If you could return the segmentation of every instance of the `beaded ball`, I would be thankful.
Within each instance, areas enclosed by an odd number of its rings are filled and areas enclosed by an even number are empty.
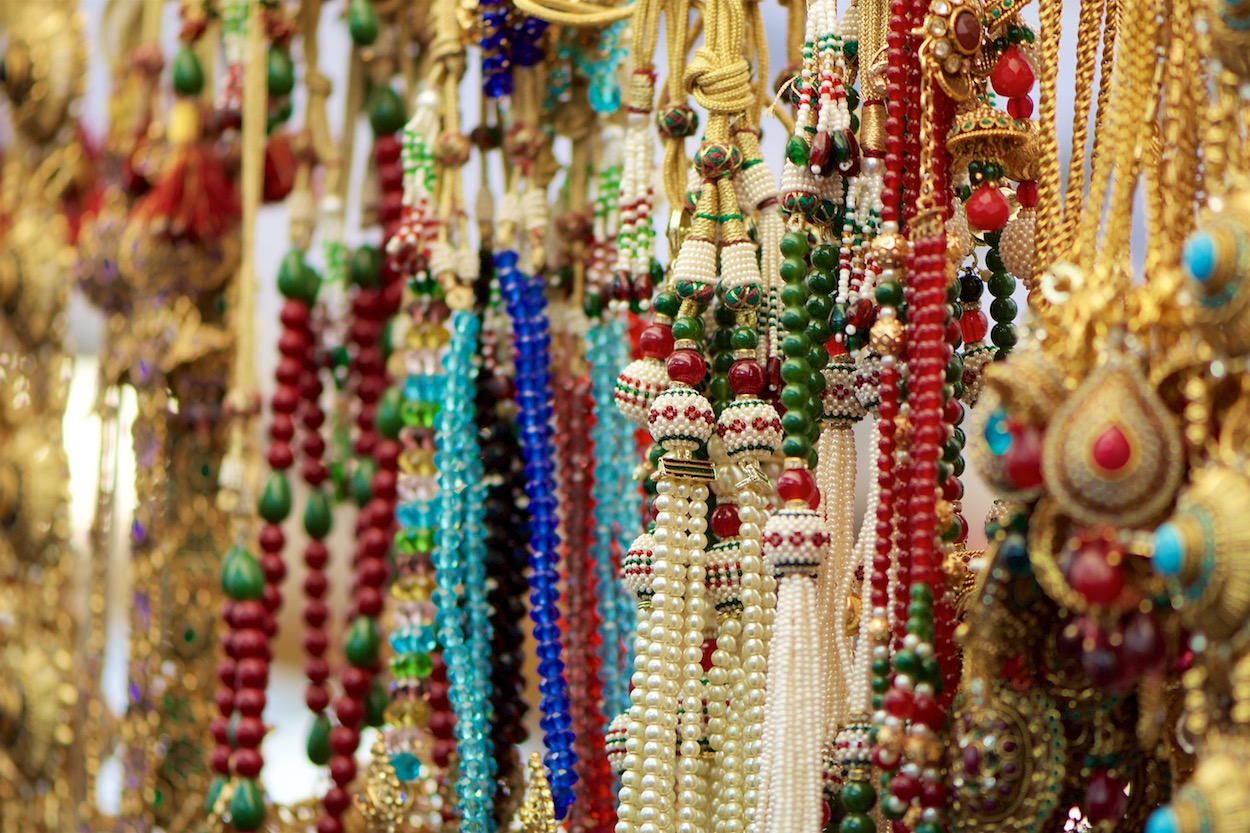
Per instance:
[[[623,585],[637,596],[640,602],[649,601],[654,592],[652,588],[653,579],[652,566],[654,557],[655,539],[650,533],[644,532],[634,539],[621,561],[620,572]]]
[[[826,366],[823,372],[826,384],[821,396],[824,415],[830,418],[852,421],[859,420],[867,414],[867,408],[859,396],[859,369],[852,363],[835,362]]]
[[[737,147],[729,143],[705,140],[696,152],[693,160],[694,168],[702,179],[706,181],[732,175],[742,163],[742,156]]]
[[[820,514],[808,508],[787,506],[774,513],[766,523],[763,533],[765,567],[779,580],[792,575],[815,575],[825,557],[830,541]]]
[[[1035,225],[1035,216],[1033,210],[1023,210],[1003,229],[999,242],[999,252],[1004,268],[1013,276],[1022,281],[1029,281],[1034,277]]]
[[[722,612],[739,608],[741,604],[740,596],[742,571],[741,566],[741,543],[736,538],[719,542],[708,549],[705,570],[705,585],[707,595],[717,610]]]
[[[737,399],[726,405],[716,424],[716,432],[730,458],[735,459],[742,456],[761,458],[769,457],[780,447],[783,437],[782,424],[776,409],[771,403],[753,397]]]
[[[610,722],[605,734],[605,744],[606,756],[613,773],[619,776],[623,774],[626,756],[626,744],[630,720],[628,712],[622,712],[614,717]]]
[[[879,356],[871,354],[861,355],[857,361],[855,379],[855,389],[857,398],[867,412],[874,412],[880,402],[880,382],[881,360]]]
[[[615,386],[614,397],[618,409],[625,418],[634,424],[642,425],[647,422],[649,412],[654,401],[668,386],[669,380],[664,362],[654,358],[644,358],[633,361],[625,367],[619,375]]]
[[[984,387],[984,369],[992,361],[995,350],[992,345],[982,345],[977,347],[967,348],[963,354],[964,364],[962,381],[965,387],[963,400],[968,407],[974,406],[978,400]]]
[[[695,110],[687,104],[679,104],[662,110],[656,114],[657,127],[660,134],[667,139],[685,138],[693,135],[698,131],[699,119]]]
[[[713,408],[707,398],[692,387],[671,388],[658,396],[652,404],[647,419],[652,438],[667,451],[694,451],[712,435],[716,424]]]

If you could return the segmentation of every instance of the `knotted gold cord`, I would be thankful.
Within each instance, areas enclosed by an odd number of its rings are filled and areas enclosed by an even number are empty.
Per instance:
[[[634,7],[627,2],[623,2],[618,5],[603,5],[586,2],[582,0],[512,0],[517,9],[529,15],[560,25],[585,28],[603,27],[627,18],[635,13]]]
[[[687,96],[681,69],[686,63],[690,45],[697,37],[697,32],[692,30],[690,19],[692,4],[689,0],[668,0],[668,9],[666,13],[666,43],[668,74],[662,105],[674,106],[680,103],[684,104]],[[683,137],[664,139],[664,158],[662,164],[662,179],[669,207],[675,209],[683,203],[687,185],[686,176],[688,161]],[[695,26],[701,26],[702,18],[697,16]]]

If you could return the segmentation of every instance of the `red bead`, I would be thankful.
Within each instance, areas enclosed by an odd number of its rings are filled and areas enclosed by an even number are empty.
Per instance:
[[[1043,478],[1041,465],[1042,451],[1042,430],[1034,426],[1017,426],[1009,428],[1012,435],[1012,442],[1004,457],[1004,475],[1016,489],[1025,490],[1036,488],[1042,484]]]
[[[267,582],[277,584],[282,582],[286,575],[286,569],[284,560],[275,553],[265,552],[259,561]]]
[[[1112,778],[1106,768],[1100,768],[1095,771],[1086,788],[1083,804],[1086,815],[1093,824],[1105,822],[1117,821],[1123,818],[1127,810],[1127,800],[1124,790],[1124,785]]]
[[[453,737],[455,723],[454,716],[448,711],[444,710],[440,710],[431,713],[429,717],[427,725],[429,730],[434,737],[440,739],[449,739]]]
[[[346,790],[336,786],[328,790],[323,801],[324,806],[331,815],[338,816],[343,814],[350,805],[351,799],[350,793]]]
[[[262,550],[267,553],[276,553],[281,551],[285,545],[285,538],[281,526],[274,524],[267,524],[262,529],[258,538],[258,542]]]
[[[370,558],[381,558],[385,556],[388,550],[390,541],[386,533],[376,527],[371,527],[362,534],[358,545],[360,553],[364,556]]]
[[[976,229],[985,232],[1000,231],[1006,224],[1010,215],[1010,206],[998,186],[990,183],[984,183],[975,190],[965,204],[968,222]]]
[[[304,558],[305,564],[311,569],[322,569],[328,562],[328,549],[324,543],[320,541],[312,541],[305,547]]]
[[[254,688],[245,688],[236,693],[236,706],[241,715],[258,717],[263,713],[266,702],[266,695],[264,689]]]
[[[328,707],[330,699],[328,690],[323,685],[313,684],[306,689],[305,696],[305,702],[309,709],[315,713],[321,713]]]
[[[757,361],[749,360],[736,360],[729,370],[728,378],[731,388],[736,394],[750,396],[757,395],[765,387],[765,370]]]
[[[336,755],[331,760],[329,766],[331,777],[338,786],[345,787],[353,781],[356,775],[357,768],[354,758],[348,756]]]
[[[238,682],[241,687],[264,689],[268,683],[269,667],[267,662],[259,658],[245,658],[238,663]]]
[[[833,151],[831,137],[827,131],[821,131],[816,133],[811,142],[809,153],[809,162],[812,172],[825,176],[829,176],[835,171],[832,162]]]
[[[214,702],[220,714],[224,716],[229,716],[233,713],[235,704],[235,695],[233,691],[227,688],[223,688],[216,691],[214,695]]]
[[[1016,45],[1012,44],[1001,55],[990,75],[991,83],[996,93],[1006,98],[1017,98],[1028,95],[1035,81],[1035,74],[1030,64]]]
[[[904,802],[909,802],[916,798],[919,794],[920,786],[916,779],[904,774],[898,774],[891,779],[889,788],[892,795],[900,800]]]
[[[285,414],[275,413],[270,423],[269,430],[269,434],[272,439],[279,442],[287,442],[294,436],[294,424],[289,414]]]
[[[237,667],[236,661],[228,657],[224,657],[217,662],[216,670],[217,678],[223,685],[230,686],[234,686]]]
[[[1033,181],[1022,181],[1017,187],[1016,193],[1021,206],[1027,208],[1032,208],[1036,207],[1038,200],[1037,182]]]
[[[294,358],[300,361],[301,365],[305,363],[309,350],[309,339],[306,331],[295,329],[285,329],[279,337],[278,348],[281,356]]]
[[[213,718],[210,722],[210,732],[215,741],[219,744],[227,744],[229,740],[229,722],[225,717],[219,716]]]
[[[378,204],[378,218],[385,223],[395,222],[401,218],[403,207],[403,197],[402,192],[390,191],[382,194]]]
[[[402,149],[401,143],[394,134],[381,134],[375,139],[372,151],[375,162],[379,165],[391,164],[399,160]]]
[[[947,795],[947,790],[945,785],[941,780],[925,778],[920,785],[920,803],[923,808],[938,808],[944,805]]]
[[[370,525],[384,529],[389,528],[394,520],[394,507],[390,501],[375,497],[369,503],[366,508],[371,518]]]
[[[946,721],[946,713],[933,697],[922,696],[915,698],[914,707],[914,720],[925,725],[936,732],[940,730]]]
[[[371,675],[365,669],[349,666],[343,670],[342,679],[343,688],[347,695],[356,699],[363,700],[371,686]]]
[[[359,372],[363,374],[375,374],[379,372],[383,369],[383,359],[380,350],[376,347],[371,346],[363,348],[359,351],[353,364],[354,368]]]
[[[349,756],[353,755],[359,746],[360,736],[358,730],[343,726],[333,728],[330,734],[330,743],[333,750],[337,755]]]
[[[271,400],[271,407],[274,412],[289,415],[295,412],[300,400],[298,389],[293,385],[279,385],[275,391]]]
[[[984,341],[989,329],[988,318],[982,310],[966,310],[960,320],[960,327],[964,343],[972,345]]]
[[[740,522],[737,505],[732,504],[720,504],[713,510],[710,523],[713,532],[719,539],[725,539],[738,535],[740,528]]]
[[[404,173],[401,165],[393,164],[378,166],[379,184],[382,190],[392,191],[402,187]]]
[[[1034,105],[1032,99],[1026,95],[1010,99],[1007,104],[1007,112],[1013,118],[1019,120],[1024,120],[1030,118],[1034,109]]]
[[[246,778],[255,778],[259,776],[263,766],[263,758],[258,750],[254,748],[240,748],[235,751],[232,759],[233,767],[237,775]]]
[[[304,461],[301,466],[301,476],[304,481],[312,487],[316,487],[324,483],[328,476],[328,471],[325,465],[316,460],[309,459]]]
[[[879,747],[873,751],[873,761],[876,767],[884,771],[892,771],[897,769],[900,764],[900,760],[897,754],[883,748]]]
[[[210,757],[210,765],[213,771],[221,775],[229,775],[230,771],[231,749],[225,745],[219,745],[212,750]]]
[[[328,582],[325,573],[321,571],[314,571],[308,573],[305,577],[303,585],[304,594],[308,597],[318,599],[323,598],[328,588]]]
[[[912,716],[914,709],[914,702],[912,696],[909,692],[896,688],[892,688],[886,692],[883,701],[883,706],[890,715],[905,719]]]
[[[280,319],[285,328],[296,330],[306,330],[309,324],[309,307],[302,301],[290,299],[285,301],[280,312]]]
[[[809,470],[805,468],[792,468],[784,471],[778,479],[777,485],[778,493],[784,501],[800,501],[804,503],[810,502],[814,496],[818,494],[815,479]]]
[[[298,358],[285,355],[279,362],[275,372],[275,377],[278,382],[283,385],[297,386],[304,372],[304,362]]]
[[[276,585],[267,583],[264,587],[263,603],[267,611],[271,613],[276,613],[280,610],[282,603],[282,597],[281,592]]]
[[[1106,548],[1094,542],[1082,547],[1074,553],[1067,569],[1068,580],[1073,589],[1084,597],[1091,605],[1109,605],[1118,598],[1126,583],[1124,571],[1120,566],[1110,562]]]
[[[357,580],[363,585],[371,587],[380,587],[386,582],[388,574],[387,566],[383,560],[376,558],[369,558],[361,561],[356,573]]]
[[[378,470],[375,475],[372,482],[372,491],[375,496],[382,499],[392,499],[396,497],[397,481],[396,473],[383,468]]]
[[[310,657],[304,660],[304,674],[312,683],[322,683],[328,679],[330,671],[328,662],[323,657]]]
[[[267,646],[267,640],[263,631],[256,628],[249,628],[235,633],[234,646],[239,657],[257,657],[262,656]]]
[[[304,632],[302,639],[302,645],[305,652],[313,657],[320,657],[326,652],[329,642],[328,634],[322,629],[309,629]]]
[[[374,587],[368,585],[357,589],[355,596],[356,608],[360,614],[374,618],[380,615],[384,606],[384,595]]]
[[[1160,666],[1166,657],[1159,626],[1152,614],[1137,612],[1124,629],[1122,648],[1122,659],[1129,670],[1136,676],[1153,670]]]
[[[671,325],[657,324],[652,324],[644,328],[639,337],[639,347],[643,356],[662,360],[666,359],[673,350],[675,342],[672,334]]]
[[[303,617],[305,624],[311,627],[318,627],[323,626],[328,617],[328,608],[324,600],[314,599],[306,601],[303,613]]]
[[[669,378],[675,382],[679,382],[694,386],[698,385],[703,379],[706,372],[706,362],[700,354],[693,350],[677,350],[672,353],[666,364],[666,368]]]
[[[293,452],[289,444],[284,442],[276,442],[270,446],[267,455],[267,461],[269,466],[276,471],[283,471],[290,468],[293,464],[294,460]]]
[[[1128,438],[1119,426],[1113,424],[1101,432],[1095,440],[1091,448],[1091,456],[1096,465],[1108,473],[1117,472],[1125,467],[1132,459],[1133,450]]]
[[[316,833],[343,833],[343,825],[337,816],[341,814],[326,815],[319,818],[316,825]]]
[[[385,391],[385,380],[378,376],[366,376],[360,380],[357,389],[357,394],[362,401],[366,403],[372,403],[377,402]]]
[[[335,710],[340,722],[346,726],[357,728],[363,724],[364,718],[363,704],[359,701],[348,697],[342,697],[335,702]]]
[[[257,717],[244,717],[239,720],[236,726],[234,734],[238,746],[245,748],[258,748],[263,739],[265,734],[265,727],[263,721]]]
[[[456,750],[456,743],[451,740],[440,740],[435,743],[433,756],[435,765],[441,768],[448,767]]]

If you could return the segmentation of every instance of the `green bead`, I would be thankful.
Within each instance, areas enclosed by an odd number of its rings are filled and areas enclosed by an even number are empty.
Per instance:
[[[779,269],[779,273],[785,283],[800,283],[805,279],[808,269],[806,262],[801,259],[788,257],[783,260]]]
[[[868,813],[876,803],[877,794],[871,783],[864,781],[849,781],[844,783],[839,794],[840,800],[847,813]]]
[[[951,467],[949,463],[944,460],[940,459],[936,462],[937,482],[940,484],[945,483],[949,478],[951,474]]]
[[[907,613],[910,620],[915,620],[919,622],[931,623],[933,618],[933,609],[931,604],[925,601],[913,600],[907,605]]]
[[[937,660],[933,657],[921,658],[918,679],[923,682],[928,682],[937,689],[940,685],[941,677],[941,670]],[[933,640],[933,634],[931,626],[923,633],[918,634],[922,640],[931,644]]]
[[[658,258],[652,256],[649,261],[648,268],[650,278],[653,286],[659,286],[664,283],[665,273],[665,268]]]
[[[835,284],[834,276],[831,272],[815,269],[809,271],[806,277],[806,285],[810,292],[821,295],[827,295],[833,291]]]
[[[783,310],[779,318],[779,322],[785,330],[792,332],[803,331],[806,327],[810,320],[807,312],[805,308],[801,306],[786,306]]]
[[[232,824],[235,829],[249,833],[260,829],[264,823],[266,812],[263,794],[255,779],[241,779],[236,784],[229,806]]]
[[[369,669],[377,662],[379,647],[379,635],[376,620],[359,614],[354,620],[350,627],[345,640],[344,654],[349,663],[354,667]]]
[[[996,231],[992,232],[986,232],[982,234],[982,239],[986,245],[992,248],[996,248],[998,247],[1001,235],[1001,231]]]
[[[207,813],[211,815],[218,815],[218,810],[217,805],[226,782],[226,779],[219,775],[214,777],[206,794],[205,807]]]
[[[787,356],[792,358],[799,357],[806,359],[809,351],[811,347],[810,342],[804,334],[800,332],[792,332],[783,337],[781,345],[782,352]]]
[[[591,319],[599,318],[602,314],[603,308],[603,299],[601,293],[594,291],[586,291],[583,297],[583,311]]]
[[[285,254],[280,265],[277,282],[280,294],[285,298],[301,301],[310,306],[315,302],[319,288],[320,280],[316,272],[307,265],[300,251],[293,249]]]
[[[351,0],[349,8],[348,19],[349,33],[354,45],[361,47],[369,46],[376,42],[379,34],[379,20],[377,12],[370,0]]]
[[[923,601],[927,602],[931,605],[934,599],[932,589],[927,585],[919,583],[913,583],[909,589],[909,595],[912,600]]]
[[[782,380],[788,383],[799,384],[805,384],[808,378],[811,374],[811,370],[805,359],[799,358],[792,358],[784,361],[781,366],[780,373]]]
[[[680,308],[680,300],[675,293],[666,290],[657,295],[654,302],[654,308],[656,312],[671,318],[677,316]]]
[[[818,454],[814,448],[809,454],[807,458],[807,464],[809,469],[813,471],[817,469],[819,461]]]
[[[351,282],[355,285],[362,288],[375,288],[381,285],[381,273],[382,263],[380,254],[376,247],[368,245],[361,245],[353,252],[349,267],[349,274]]]
[[[788,283],[783,286],[779,294],[779,299],[783,306],[798,306],[802,305],[807,301],[809,294],[806,286],[802,283]]]
[[[953,384],[953,396],[957,399],[962,399],[965,392],[965,386],[962,380]]]
[[[229,550],[224,560],[221,575],[221,585],[227,596],[234,601],[249,601],[262,600],[264,593],[265,577],[257,559],[250,552],[236,545]]]
[[[734,362],[734,358],[731,352],[721,352],[714,357],[712,363],[713,372],[722,375],[728,373]]]
[[[714,320],[719,326],[727,328],[735,324],[737,319],[737,315],[735,311],[722,303],[717,305],[714,311]]]
[[[944,542],[951,543],[957,541],[962,532],[962,526],[958,520],[952,520],[951,524],[943,532],[941,537]]]
[[[280,472],[272,472],[268,479],[258,503],[258,512],[261,518],[270,524],[277,524],[283,522],[290,514],[292,502],[291,487],[286,475]]]
[[[782,445],[782,452],[785,457],[791,457],[805,459],[810,454],[812,449],[810,441],[803,437],[794,436],[784,438]]]
[[[333,516],[329,496],[323,489],[316,488],[310,491],[303,518],[303,526],[310,538],[317,540],[325,539],[332,528]]]
[[[822,346],[828,341],[832,334],[826,319],[817,317],[813,317],[808,326],[805,332],[809,339],[815,344]]]
[[[390,698],[384,685],[380,679],[375,678],[372,686],[365,699],[365,725],[372,727],[381,727],[385,722],[385,711],[390,702]]]
[[[815,344],[810,347],[807,356],[808,363],[812,366],[813,370],[818,373],[826,367],[828,363],[829,357],[827,352],[822,344]]]
[[[351,491],[353,500],[358,506],[363,507],[373,498],[372,484],[373,477],[376,472],[376,464],[371,457],[358,460],[351,477]]]
[[[963,446],[953,440],[947,442],[943,447],[943,451],[942,460],[948,463],[952,463],[962,452]]]
[[[675,319],[672,328],[672,335],[675,340],[697,340],[701,337],[704,330],[701,318],[686,316]]]
[[[1003,350],[1008,350],[1016,345],[1017,338],[1012,325],[1008,323],[998,323],[991,330],[991,340],[994,346]]]
[[[915,828],[914,833],[945,833],[945,828],[936,823],[930,822],[920,822]]]
[[[828,320],[833,308],[833,300],[826,294],[813,294],[806,301],[805,306],[812,319],[822,321],[827,325]]]
[[[786,385],[782,390],[780,398],[783,405],[789,410],[804,409],[808,407],[811,400],[810,394],[805,387],[798,385]]]
[[[964,362],[961,354],[953,353],[946,369],[945,377],[945,381],[952,384],[958,380],[962,379],[964,370]]]
[[[394,133],[402,129],[407,119],[405,108],[398,94],[388,84],[382,84],[374,88],[369,104],[369,120],[376,136]]]
[[[995,248],[990,248],[985,255],[985,267],[993,273],[1003,273],[1005,269],[998,250]]]
[[[799,136],[792,136],[787,143],[786,148],[786,158],[795,165],[804,166],[808,164],[810,159],[810,149],[807,143]]]
[[[321,713],[316,716],[309,732],[306,747],[307,757],[314,764],[320,766],[327,764],[332,756],[333,752],[330,742],[330,734],[333,726],[327,714]]]
[[[895,281],[887,280],[878,284],[875,289],[875,296],[879,304],[886,306],[899,307],[903,302],[903,289],[900,284]]]
[[[748,327],[738,327],[733,331],[731,339],[731,347],[735,350],[753,350],[757,347],[758,339],[756,332],[752,329]]]
[[[268,51],[267,60],[267,80],[268,92],[271,97],[284,97],[291,94],[295,85],[295,70],[293,62],[288,51],[282,48],[271,46]]]
[[[375,427],[385,439],[397,439],[404,425],[403,412],[403,393],[401,387],[397,385],[388,388],[381,398],[379,402],[375,418]]]
[[[915,674],[919,667],[919,659],[914,650],[904,648],[896,653],[894,659],[894,667],[897,672],[911,676]]]
[[[838,247],[829,243],[821,243],[814,248],[811,257],[812,266],[819,270],[832,274],[839,266],[839,254]]]
[[[991,302],[990,309],[990,317],[999,324],[1012,322],[1016,317],[1018,309],[1014,300],[1010,297],[997,297]]]
[[[964,459],[961,455],[952,463],[952,472],[955,477],[960,477],[964,474],[965,468],[965,463]]]
[[[798,232],[788,232],[781,238],[780,249],[782,254],[785,258],[800,259],[804,258],[810,249],[807,237],[805,234]]]
[[[188,46],[182,46],[175,55],[172,66],[173,86],[176,93],[183,96],[197,96],[203,91],[205,82],[203,70],[199,59],[195,52]]]
[[[872,674],[877,677],[887,677],[890,673],[890,663],[888,659],[883,658],[873,659],[871,666]]]
[[[823,373],[814,373],[809,376],[806,382],[807,388],[812,395],[817,398],[826,390],[826,381]]]
[[[991,275],[987,283],[987,288],[994,297],[998,298],[1009,297],[1014,293],[1016,286],[1016,279],[1006,272],[998,272]]]
[[[811,420],[805,411],[788,411],[782,418],[782,426],[783,430],[786,435],[794,435],[805,436],[811,425]]]
[[[831,133],[830,135],[832,147],[833,159],[836,165],[840,167],[846,164],[851,158],[852,150],[848,133],[844,131],[839,130]]]
[[[838,833],[875,833],[876,829],[875,823],[870,816],[863,812],[848,812],[839,824]]]

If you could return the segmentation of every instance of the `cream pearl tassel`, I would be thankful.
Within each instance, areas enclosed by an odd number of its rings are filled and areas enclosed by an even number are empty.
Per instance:
[[[827,673],[824,695],[827,720],[827,743],[832,744],[838,730],[845,721],[849,679],[853,661],[851,640],[845,626],[849,590],[847,578],[853,579],[856,568],[854,530],[854,491],[856,472],[856,452],[852,424],[845,420],[836,420],[822,431],[819,442],[817,479],[822,497],[821,510],[831,542],[829,555],[822,564],[818,580],[821,644],[825,653]]]

